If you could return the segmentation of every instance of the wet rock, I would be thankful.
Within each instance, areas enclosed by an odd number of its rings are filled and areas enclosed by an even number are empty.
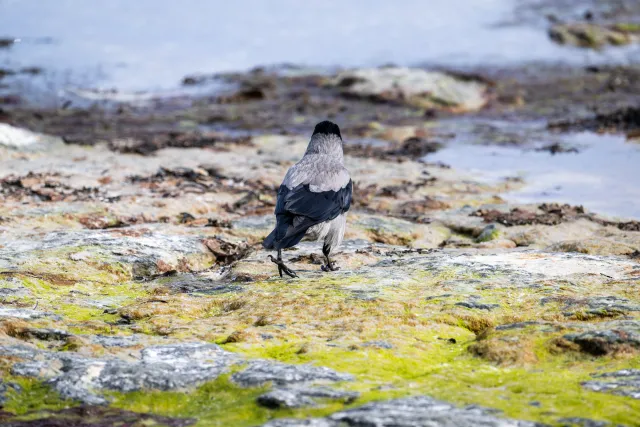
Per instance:
[[[588,238],[587,239],[562,241],[553,244],[544,249],[554,252],[574,252],[598,255],[632,255],[637,249],[635,245],[630,245],[620,241],[610,239]]]
[[[258,397],[257,402],[261,405],[272,409],[301,407],[308,406],[315,406],[317,402],[315,399],[339,400],[345,403],[351,403],[360,395],[356,392],[346,392],[323,387],[290,386],[288,387],[277,388]]]
[[[23,150],[36,149],[41,146],[44,145],[56,143],[61,143],[61,141],[57,138],[46,135],[33,132],[4,123],[0,123],[0,146],[11,148],[18,150]]]
[[[564,44],[588,48],[597,49],[609,45],[616,46],[628,44],[638,40],[632,33],[626,31],[622,28],[613,27],[611,28],[590,23],[562,23],[554,25],[550,28],[548,34],[551,39],[560,44]]]
[[[173,291],[183,293],[197,293],[213,295],[221,294],[242,292],[245,289],[241,286],[231,284],[221,281],[222,276],[217,280],[213,278],[194,274],[180,274],[161,279],[157,282]]]
[[[543,305],[550,302],[557,301],[563,304],[563,309],[566,310],[564,314],[568,316],[581,317],[613,317],[617,315],[635,312],[640,312],[640,304],[635,304],[628,299],[615,296],[595,296],[597,297],[577,298],[560,298],[548,297],[542,298],[540,302]]]
[[[543,146],[536,149],[536,151],[541,152],[548,152],[553,155],[557,154],[572,153],[579,153],[578,148],[559,143],[555,143]]]
[[[610,111],[598,113],[590,117],[572,120],[555,122],[549,124],[550,129],[567,131],[572,130],[588,130],[596,132],[628,132],[640,129],[640,108],[635,106],[627,106]]]
[[[394,347],[391,343],[384,341],[370,341],[363,343],[363,346],[366,347],[381,349],[385,349],[390,350],[388,349],[393,349]]]
[[[482,303],[472,300],[468,301],[465,301],[456,303],[455,305],[467,308],[474,309],[478,309],[483,310],[490,311],[496,308],[498,308],[501,306],[498,304],[490,304]]]
[[[225,241],[217,237],[206,239],[203,242],[207,248],[211,251],[216,258],[216,262],[220,264],[229,264],[246,256],[249,251],[249,247],[244,243],[234,243]]]
[[[62,341],[66,340],[73,335],[68,332],[63,330],[51,328],[32,328],[28,327],[21,330],[16,335],[22,338],[31,338],[44,341]]]
[[[338,427],[335,422],[325,419],[315,419],[277,419],[269,422],[263,425],[263,427]]]
[[[227,352],[214,344],[186,343],[180,344],[149,347],[142,349],[140,362],[129,362],[119,359],[93,359],[70,353],[46,352],[18,346],[0,347],[0,354],[22,358],[26,361],[13,364],[12,374],[45,379],[62,397],[79,401],[89,404],[104,404],[109,401],[101,393],[107,390],[126,392],[144,389],[159,390],[169,390],[190,387],[216,378],[227,370],[229,366],[238,360],[237,356]]]
[[[393,149],[386,152],[390,156],[405,156],[414,159],[419,159],[429,154],[436,152],[442,148],[442,143],[427,140],[423,138],[412,137],[404,140],[398,149]]]
[[[19,298],[29,296],[31,292],[22,282],[15,277],[7,277],[5,280],[0,273],[0,298],[13,297]]]
[[[279,388],[268,392],[258,397],[257,403],[262,406],[273,409],[286,408],[294,408],[308,406],[315,406],[315,401],[309,397],[299,393],[299,391]]]
[[[562,418],[558,420],[560,426],[563,427],[607,427],[612,425],[612,424],[604,421],[600,421],[594,420],[578,417],[570,417],[566,418]]]
[[[421,69],[401,68],[378,68],[376,69],[362,69],[344,72],[337,75],[334,81],[334,85],[347,95],[384,101],[392,101],[407,104],[421,108],[447,109],[461,111],[470,111],[477,110],[483,107],[487,101],[486,94],[486,84],[478,81],[463,80],[441,72],[427,71]]]
[[[15,39],[11,38],[0,38],[0,48],[6,48],[10,47],[15,43]]]
[[[48,313],[40,311],[29,309],[12,308],[4,307],[0,307],[0,318],[4,317],[26,319],[39,319],[44,317],[48,317],[54,319],[60,319],[60,317],[52,313]]]
[[[140,339],[136,335],[126,336],[118,336],[96,335],[91,335],[90,338],[91,342],[98,344],[104,347],[132,347],[140,344]]]
[[[636,351],[640,350],[640,321],[616,321],[601,323],[597,325],[594,329],[586,332],[567,334],[563,338],[578,345],[581,351],[597,356],[601,356],[622,351]]]
[[[539,213],[518,208],[511,209],[508,213],[503,212],[493,209],[481,209],[472,213],[471,216],[478,216],[483,218],[485,222],[495,222],[507,226],[539,224],[550,225],[556,225],[562,222],[578,218],[585,214],[584,208],[581,206],[560,205],[555,203],[547,204],[538,205],[538,209],[543,213]]]
[[[268,361],[252,361],[245,370],[233,374],[231,379],[235,382],[244,387],[250,387],[262,385],[266,383],[272,383],[276,385],[282,385],[320,381],[328,381],[332,382],[347,381],[351,381],[355,378],[349,374],[340,373],[325,367],[318,367],[307,365],[289,365],[281,363]]]
[[[53,427],[108,427],[117,426],[140,427],[152,425],[161,425],[169,427],[185,427],[195,424],[195,419],[171,417],[127,411],[115,408],[110,408],[99,406],[77,406],[59,411],[29,414],[27,421],[22,416],[20,420],[13,419],[12,415],[5,412],[0,413],[0,422],[7,427],[38,427],[42,426]]]
[[[0,379],[0,406],[1,406],[5,403],[7,398],[6,396],[6,392],[10,390],[15,390],[19,392],[21,390],[21,386],[18,384],[11,382],[4,381],[3,379]],[[0,420],[2,419],[0,415]]]
[[[584,382],[580,384],[585,388],[592,391],[610,393],[622,396],[630,397],[636,399],[640,399],[640,370],[636,369],[627,369],[618,371],[591,375],[598,380]]]
[[[484,228],[480,234],[475,240],[480,243],[482,242],[486,242],[497,239],[501,233],[495,224],[490,224]]]
[[[130,266],[133,277],[147,277],[162,274],[167,271],[159,260],[179,271],[204,269],[210,265],[214,258],[197,236],[167,234],[169,226],[151,226],[141,227],[133,226],[128,228],[126,233],[117,233],[106,230],[60,230],[43,235],[39,233],[21,235],[19,243],[15,239],[13,248],[0,247],[0,269],[5,265],[13,265],[17,262],[38,260],[42,261],[49,259],[53,265],[62,263],[59,254],[60,250],[70,251],[74,248],[83,248],[83,252],[91,249],[92,257],[83,257],[87,261],[73,261],[75,271],[84,263],[91,265],[94,259],[99,258],[102,262],[123,263]],[[46,272],[41,272],[46,278],[51,275],[50,266]]]
[[[0,194],[7,199],[20,201],[34,199],[44,201],[73,201],[96,200],[103,200],[107,198],[97,187],[82,187],[78,188],[67,185],[64,181],[65,178],[56,173],[50,174],[29,173],[23,176],[10,175],[0,179]],[[113,226],[118,226],[121,224],[116,224]],[[97,228],[107,228],[98,226]]]
[[[266,427],[323,426],[338,427],[344,425],[352,426],[407,427],[419,427],[446,426],[469,427],[480,425],[490,427],[533,427],[537,425],[533,422],[519,421],[496,416],[494,411],[474,406],[463,408],[458,408],[453,405],[424,396],[374,402],[355,408],[335,413],[324,419],[325,423],[321,421],[299,420],[275,420],[263,425]]]
[[[544,324],[544,323],[536,321],[528,321],[524,322],[519,322],[500,325],[496,326],[495,330],[502,330],[519,329],[523,329],[530,326]]]

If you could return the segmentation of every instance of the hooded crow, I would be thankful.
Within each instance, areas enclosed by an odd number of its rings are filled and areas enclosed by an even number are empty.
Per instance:
[[[296,273],[285,265],[282,259],[282,249],[293,247],[303,239],[323,241],[322,251],[326,261],[322,267],[322,271],[334,271],[338,269],[330,257],[342,242],[346,223],[346,212],[349,210],[352,198],[352,181],[348,172],[343,163],[343,143],[338,125],[327,120],[316,125],[306,151],[301,160],[289,169],[278,191],[275,213],[276,217],[276,227],[263,242],[264,249],[277,250],[277,259],[269,255],[270,260],[278,265],[278,271],[282,278],[283,272],[291,277],[297,277]]]

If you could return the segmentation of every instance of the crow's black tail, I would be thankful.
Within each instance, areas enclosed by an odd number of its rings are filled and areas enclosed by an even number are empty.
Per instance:
[[[263,247],[266,249],[275,249],[275,247],[276,229],[274,229],[265,239],[263,242]]]

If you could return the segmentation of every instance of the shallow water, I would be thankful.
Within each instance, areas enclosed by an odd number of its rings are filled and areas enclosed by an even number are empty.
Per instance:
[[[34,0],[0,0],[0,35],[22,38],[10,49],[0,49],[0,65],[40,66],[56,73],[57,78],[67,84],[115,87],[126,90],[169,88],[177,86],[184,75],[246,69],[256,66],[287,62],[321,67],[378,65],[391,62],[403,65],[422,63],[465,66],[469,65],[541,61],[588,62],[625,60],[630,53],[624,48],[609,50],[603,54],[557,46],[548,39],[544,28],[529,26],[496,26],[498,22],[509,19],[517,2],[513,0],[408,0],[393,2],[378,0],[364,1],[313,0],[304,2],[292,0],[237,0],[232,2],[153,0],[90,2],[82,0],[60,0],[53,2]]]
[[[527,203],[554,202],[580,204],[594,212],[627,218],[640,218],[640,175],[637,170],[640,163],[640,143],[629,142],[622,136],[596,134],[584,132],[566,135],[548,135],[549,139],[579,148],[579,153],[553,154],[527,149],[478,145],[475,137],[463,133],[443,149],[427,157],[428,161],[442,161],[457,169],[467,170],[489,181],[496,181],[511,177],[521,177],[526,184],[523,189],[500,195],[510,201]]]

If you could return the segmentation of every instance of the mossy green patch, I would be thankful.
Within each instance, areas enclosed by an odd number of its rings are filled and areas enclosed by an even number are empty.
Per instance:
[[[113,400],[112,406],[123,409],[143,413],[151,413],[169,416],[194,418],[198,420],[196,426],[231,426],[246,427],[259,425],[274,417],[308,416],[322,416],[338,410],[343,405],[339,404],[326,404],[319,408],[311,408],[296,410],[269,410],[256,404],[257,397],[266,391],[268,387],[243,388],[236,385],[229,380],[229,376],[222,376],[216,380],[205,384],[190,392],[152,392],[144,391],[128,393],[108,393]]]
[[[225,345],[230,349],[256,357],[264,357],[290,363],[309,363],[355,374],[356,381],[341,386],[362,393],[355,405],[370,401],[410,395],[424,394],[462,405],[477,404],[502,410],[506,416],[546,422],[555,425],[559,418],[577,416],[599,419],[630,425],[634,424],[635,414],[640,413],[640,401],[618,396],[587,391],[579,384],[590,379],[593,372],[638,367],[640,362],[636,360],[597,359],[567,355],[552,357],[541,342],[532,342],[533,351],[542,353],[538,363],[528,366],[496,366],[470,354],[466,349],[475,336],[459,328],[452,328],[434,333],[425,328],[415,327],[412,339],[394,349],[379,349],[363,347],[331,347],[326,345],[306,346],[302,343],[271,343],[258,347],[249,347],[240,343]],[[445,333],[456,340],[455,344],[442,339]],[[530,403],[539,401],[539,406]]]
[[[618,23],[614,25],[614,29],[618,30],[618,31],[634,33],[640,32],[640,23],[632,23],[628,22],[630,23]]]
[[[58,393],[49,386],[34,379],[21,377],[7,376],[3,380],[8,383],[16,384],[18,387],[9,387],[5,395],[6,401],[3,406],[3,410],[14,414],[18,416],[28,414],[32,417],[34,412],[52,410],[50,411],[65,409],[77,405],[77,403],[72,401],[61,398]]]

